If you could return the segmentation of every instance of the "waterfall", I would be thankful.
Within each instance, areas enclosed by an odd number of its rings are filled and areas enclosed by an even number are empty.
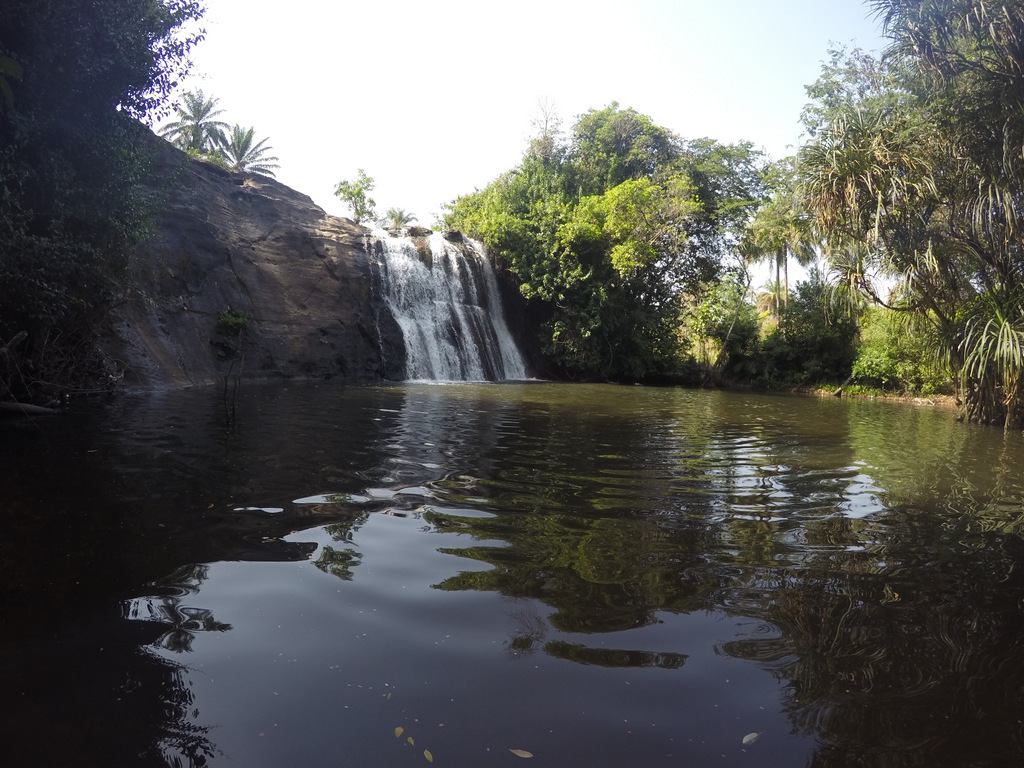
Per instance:
[[[506,324],[496,274],[479,243],[457,235],[449,239],[437,232],[424,236],[393,236],[379,229],[373,235],[379,247],[373,250],[378,254],[382,297],[403,335],[406,355],[404,376],[411,380],[476,381],[526,378],[525,364]]]

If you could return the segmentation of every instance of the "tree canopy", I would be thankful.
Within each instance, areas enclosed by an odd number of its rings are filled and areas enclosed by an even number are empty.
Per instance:
[[[187,68],[189,51],[203,33],[185,31],[203,13],[199,0],[7,0],[0,5],[0,60],[8,62],[2,68],[4,102],[0,106],[0,176],[4,182],[0,201],[0,350],[0,397],[32,398],[48,395],[82,376],[82,342],[117,287],[117,279],[133,246],[145,231],[146,205],[137,183],[145,174],[148,158],[138,119],[158,114]]]
[[[362,219],[374,218],[376,202],[368,196],[374,187],[374,180],[370,177],[360,168],[357,172],[357,177],[356,181],[342,180],[336,186],[334,194],[351,208],[354,222],[358,225]]]
[[[265,144],[270,139],[264,139],[254,144],[254,127],[245,128],[236,124],[231,129],[219,151],[225,159],[231,170],[259,174],[272,177],[276,174],[272,170],[278,167],[276,162],[278,158],[268,155],[272,148]]]
[[[878,304],[916,315],[932,326],[936,349],[956,381],[967,419],[1019,428],[1023,421],[1021,374],[1024,363],[1024,254],[1021,243],[1024,183],[1024,78],[1019,51],[1024,50],[1024,8],[979,0],[950,0],[939,5],[915,0],[871,0],[893,42],[881,63],[857,56],[831,72],[831,83],[820,81],[815,137],[799,152],[802,198],[828,242],[830,257],[857,288]],[[896,286],[884,296],[869,273],[874,268]],[[883,83],[874,90],[859,85]]]
[[[557,121],[547,114],[540,135],[532,141],[520,165],[476,193],[459,198],[451,204],[445,223],[479,237],[500,256],[519,280],[521,294],[544,305],[549,318],[544,328],[544,348],[552,364],[569,377],[637,380],[679,374],[685,358],[679,323],[683,309],[719,277],[725,255],[734,244],[738,226],[760,195],[759,155],[748,145],[722,145],[710,140],[687,142],[640,113],[614,104],[579,116],[567,143],[558,142]]]
[[[227,144],[227,123],[217,119],[224,111],[217,107],[219,99],[206,96],[201,89],[196,91],[187,91],[182,94],[180,103],[175,105],[174,112],[177,119],[160,128],[160,135],[166,138],[182,150],[204,153],[212,153]]]

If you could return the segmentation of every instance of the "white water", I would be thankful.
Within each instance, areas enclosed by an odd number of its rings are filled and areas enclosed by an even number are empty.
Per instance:
[[[410,380],[470,381],[526,379],[525,364],[506,324],[496,275],[480,244],[468,239],[458,243],[450,242],[437,232],[426,238],[394,237],[383,231],[375,231],[374,236],[380,244],[379,268],[383,297],[403,335],[406,349],[406,378]]]

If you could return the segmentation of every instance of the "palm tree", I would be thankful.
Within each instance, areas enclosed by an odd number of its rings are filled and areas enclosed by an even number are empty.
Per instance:
[[[417,219],[416,215],[401,208],[391,208],[386,212],[383,220],[389,229],[397,229],[408,225]]]
[[[214,119],[224,111],[216,108],[218,99],[212,97],[207,98],[201,89],[193,92],[182,93],[182,104],[176,105],[175,109],[177,120],[164,126],[160,131],[160,135],[185,151],[191,150],[202,153],[212,153],[227,142],[224,133],[228,126],[225,122]]]
[[[811,231],[809,217],[790,193],[783,191],[777,193],[759,209],[748,226],[740,247],[741,252],[750,264],[773,259],[775,267],[775,280],[773,288],[775,314],[777,315],[781,307],[788,304],[789,291],[788,264],[790,258],[795,258],[801,266],[806,266],[816,259],[815,242]]]
[[[279,159],[266,154],[273,148],[264,146],[268,139],[264,139],[253,145],[254,127],[245,128],[236,124],[231,129],[230,137],[225,140],[221,148],[221,152],[232,170],[259,174],[272,177],[275,175],[271,169],[279,167],[275,161]]]

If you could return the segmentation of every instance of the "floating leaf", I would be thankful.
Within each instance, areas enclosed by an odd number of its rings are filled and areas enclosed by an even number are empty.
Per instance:
[[[522,758],[532,758],[533,754],[527,751],[519,749],[511,749],[510,747],[509,751],[515,755]]]
[[[430,751],[425,749],[423,753],[426,760],[431,763],[433,762],[433,758],[431,753]]]
[[[743,745],[748,745],[756,742],[759,738],[764,732],[754,732],[750,733],[743,737],[742,742]]]
[[[404,732],[404,728],[400,726],[399,726],[394,729],[394,734],[396,738],[399,738],[402,734]]]
[[[409,744],[413,746],[415,745],[413,738],[410,736],[406,739]]]

